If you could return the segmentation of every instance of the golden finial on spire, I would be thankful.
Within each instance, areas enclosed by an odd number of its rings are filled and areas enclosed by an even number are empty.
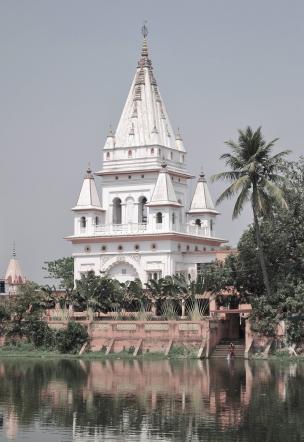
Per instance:
[[[203,165],[202,163],[201,165],[199,177],[199,181],[206,181],[205,176]]]
[[[142,27],[141,31],[144,38],[142,46],[141,54],[142,60],[140,61],[144,61],[144,64],[147,61],[148,57],[148,51],[147,42],[146,38],[148,34],[148,30],[146,25],[146,21],[145,21]]]
[[[147,24],[147,20],[145,20],[143,25],[141,29],[142,34],[145,39],[146,39],[146,38],[148,34],[148,29],[146,25]]]
[[[86,172],[85,178],[93,178],[91,167],[90,161],[89,163],[88,161],[88,166]]]

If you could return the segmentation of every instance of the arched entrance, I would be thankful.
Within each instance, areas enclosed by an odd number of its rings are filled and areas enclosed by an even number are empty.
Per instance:
[[[107,271],[107,276],[111,278],[115,278],[121,282],[131,281],[139,278],[139,276],[136,270],[130,263],[123,261],[119,262],[117,262],[112,264]]]

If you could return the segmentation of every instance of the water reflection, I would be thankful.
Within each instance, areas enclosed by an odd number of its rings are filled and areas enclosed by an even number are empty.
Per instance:
[[[135,361],[113,360],[101,361],[8,359],[0,361],[0,435],[10,440],[22,440],[27,435],[28,440],[119,441],[173,441],[252,441],[265,439],[280,441],[304,440],[304,404],[304,364],[276,364],[265,361],[229,361],[222,359],[207,361]]]

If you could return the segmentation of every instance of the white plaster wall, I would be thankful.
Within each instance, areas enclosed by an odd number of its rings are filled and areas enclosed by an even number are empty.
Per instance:
[[[153,167],[159,167],[160,163],[165,160],[171,168],[177,171],[185,171],[186,165],[186,152],[181,152],[177,149],[156,145],[148,145],[146,146],[118,147],[103,150],[103,170],[106,171],[113,170],[117,168],[122,168],[125,170],[132,170],[136,169],[141,170],[144,168]],[[109,151],[109,157],[107,154]]]
[[[75,279],[79,279],[81,272],[92,270],[97,274],[101,272],[109,273],[113,278],[115,274],[118,280],[124,281],[128,279],[122,272],[122,268],[128,268],[127,264],[129,264],[135,269],[133,273],[128,270],[128,276],[133,275],[133,278],[139,277],[144,284],[147,280],[147,272],[161,271],[162,276],[172,275],[179,271],[184,271],[191,274],[193,280],[196,276],[196,263],[210,262],[215,259],[212,250],[216,247],[206,246],[196,244],[180,242],[173,240],[159,240],[155,235],[155,241],[138,241],[120,242],[119,239],[112,242],[80,244],[74,244],[73,249],[73,253],[75,265]],[[136,250],[135,246],[139,246],[139,250]],[[122,250],[119,250],[119,246],[122,246]],[[102,249],[106,246],[106,250]]]

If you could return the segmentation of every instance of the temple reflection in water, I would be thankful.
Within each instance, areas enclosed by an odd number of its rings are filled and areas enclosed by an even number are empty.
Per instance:
[[[90,441],[105,440],[111,436],[111,440],[182,440],[214,440],[212,435],[217,434],[217,440],[226,437],[231,441],[236,434],[245,434],[255,421],[267,417],[261,415],[262,408],[280,411],[283,403],[296,400],[295,395],[303,393],[304,366],[292,364],[280,367],[267,361],[240,361],[215,360],[171,361],[109,360],[104,361],[54,360],[46,361],[30,360],[26,361],[8,360],[0,363],[0,397],[2,433],[8,439],[14,440],[28,428],[48,428],[48,435],[54,428],[68,437],[59,440]],[[299,416],[299,432],[304,430]],[[302,386],[294,388],[300,381]]]

